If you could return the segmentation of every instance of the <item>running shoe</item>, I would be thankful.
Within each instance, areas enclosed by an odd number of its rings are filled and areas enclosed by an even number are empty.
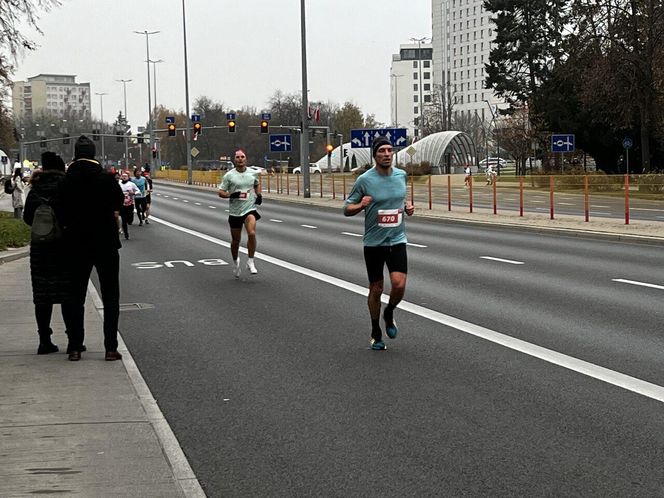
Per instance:
[[[382,340],[376,341],[378,340],[372,339],[371,340],[371,349],[379,351],[380,350],[387,350],[386,346]]]
[[[386,333],[390,339],[395,339],[398,333],[398,328],[396,323],[397,322],[393,320],[391,324],[385,323],[386,329]]]
[[[249,270],[250,274],[254,275],[258,273],[257,269],[253,260],[248,260],[247,263],[247,269]]]
[[[241,272],[240,259],[238,258],[234,263],[234,267],[233,272],[236,279],[239,279]]]

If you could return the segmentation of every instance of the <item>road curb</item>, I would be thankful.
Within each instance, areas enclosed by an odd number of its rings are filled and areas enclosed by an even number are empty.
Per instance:
[[[25,257],[29,255],[29,246],[24,246],[24,247],[8,249],[8,250],[0,252],[0,265],[9,262]]]

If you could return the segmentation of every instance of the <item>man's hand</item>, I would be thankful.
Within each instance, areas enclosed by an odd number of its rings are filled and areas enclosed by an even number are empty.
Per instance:
[[[255,205],[261,205],[262,203],[262,196],[261,194],[257,194],[255,202]]]
[[[240,198],[241,192],[239,191],[237,191],[230,194],[229,198],[233,199],[236,198]]]
[[[415,208],[413,204],[409,202],[406,202],[405,205],[405,211],[408,216],[412,216],[414,213]]]
[[[360,202],[361,207],[364,208],[365,208],[370,205],[372,201],[373,203],[373,199],[372,197],[367,195],[368,196],[363,196]]]

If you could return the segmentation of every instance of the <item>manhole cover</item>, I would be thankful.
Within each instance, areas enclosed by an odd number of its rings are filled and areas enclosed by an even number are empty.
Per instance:
[[[120,311],[128,311],[137,310],[152,309],[155,307],[153,304],[145,303],[121,303],[120,306]]]

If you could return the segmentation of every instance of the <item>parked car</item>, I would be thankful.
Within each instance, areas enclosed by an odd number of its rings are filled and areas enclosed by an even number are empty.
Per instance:
[[[309,173],[312,174],[321,174],[321,170],[319,166],[317,164],[311,163],[310,162],[309,169]],[[299,166],[295,168],[294,167],[293,172],[295,174],[301,174],[301,167]]]
[[[499,161],[500,163],[500,168],[509,166],[509,162],[506,158],[489,157],[487,161],[487,157],[479,162],[479,168],[483,170],[487,168],[490,165],[497,168]]]
[[[269,173],[268,172],[265,168],[257,166],[252,165],[247,167],[248,170],[253,171],[261,175],[266,175]]]

